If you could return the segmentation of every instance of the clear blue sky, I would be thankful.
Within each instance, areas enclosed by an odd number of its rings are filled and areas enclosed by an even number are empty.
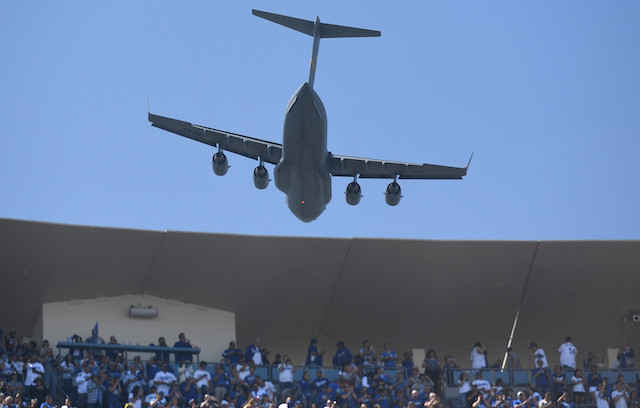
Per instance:
[[[0,116],[0,217],[98,226],[269,235],[443,239],[640,239],[640,23],[640,0],[538,2],[384,1],[240,1],[0,2]],[[266,191],[255,190],[250,176],[256,162],[230,154],[231,168],[226,177],[213,176],[210,165],[213,148],[151,127],[146,118],[147,96],[153,113],[280,143],[284,110],[290,96],[307,78],[312,38],[250,15],[253,8],[336,24],[382,30],[382,38],[322,40],[315,87],[326,107],[329,123],[329,150],[335,153],[392,160],[464,166],[473,150],[475,157],[464,181],[402,181],[404,198],[398,207],[387,207],[383,195],[387,180],[361,180],[364,196],[359,207],[345,204],[343,191],[349,179],[333,178],[333,199],[324,214],[310,225],[300,222],[288,211],[284,196],[272,183]]]

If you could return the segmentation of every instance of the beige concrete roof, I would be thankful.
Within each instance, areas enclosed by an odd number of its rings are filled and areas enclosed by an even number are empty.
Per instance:
[[[277,237],[129,230],[0,219],[0,263],[3,279],[1,328],[31,332],[43,302],[142,293],[236,312],[237,341],[242,348],[258,336],[272,352],[287,352],[301,362],[310,338],[318,337],[319,346],[327,351],[326,362],[335,352],[335,342],[343,339],[353,351],[367,338],[379,349],[388,340],[399,354],[414,347],[435,348],[440,356],[454,354],[466,366],[474,341],[486,343],[490,362],[502,357],[519,303],[523,300],[514,346],[526,364],[530,359],[527,347],[532,340],[544,348],[552,361],[556,361],[556,350],[566,334],[572,336],[581,354],[593,350],[602,355],[605,346],[616,347],[627,338],[640,349],[640,323],[625,323],[622,318],[631,311],[640,311],[640,241],[451,241]],[[190,290],[174,283],[179,279],[191,283]]]

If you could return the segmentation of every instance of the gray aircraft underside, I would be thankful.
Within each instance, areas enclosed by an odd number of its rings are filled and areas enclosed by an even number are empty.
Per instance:
[[[392,179],[385,192],[385,202],[393,207],[399,203],[402,194],[397,179],[462,179],[466,174],[468,166],[461,168],[427,164],[418,164],[335,155],[327,151],[327,118],[323,103],[313,87],[320,38],[365,37],[381,36],[379,31],[369,30],[321,23],[318,17],[315,22],[261,11],[253,10],[253,14],[314,37],[309,80],[301,85],[291,98],[287,106],[284,120],[283,139],[281,144],[214,129],[148,113],[148,119],[153,126],[218,148],[212,159],[213,172],[217,175],[226,175],[229,166],[224,150],[257,160],[260,164],[253,170],[254,185],[260,189],[266,188],[270,180],[264,162],[275,165],[274,180],[277,188],[285,193],[289,209],[296,217],[304,222],[314,221],[324,211],[331,198],[331,176],[353,177],[353,181],[348,184],[345,195],[347,203],[357,206],[362,196],[357,178],[377,178]]]

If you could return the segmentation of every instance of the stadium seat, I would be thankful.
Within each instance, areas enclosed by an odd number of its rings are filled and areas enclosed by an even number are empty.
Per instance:
[[[330,382],[337,381],[339,378],[339,374],[340,370],[335,368],[325,368],[324,371],[324,375]]]
[[[265,380],[269,380],[269,366],[263,365],[258,365],[260,366],[256,366],[256,368],[255,375]]]
[[[525,370],[521,370],[523,371],[513,371],[513,384],[511,385],[525,386],[530,386],[529,371]]]

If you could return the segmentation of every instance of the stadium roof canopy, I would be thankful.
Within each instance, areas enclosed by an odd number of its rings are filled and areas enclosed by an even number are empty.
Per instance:
[[[640,241],[456,241],[277,237],[133,230],[0,219],[0,264],[3,279],[2,326],[30,334],[45,302],[141,293],[235,312],[238,344],[242,347],[258,336],[270,350],[304,356],[309,339],[314,337],[331,358],[336,340],[344,340],[353,350],[366,338],[379,348],[387,340],[399,354],[414,347],[436,349],[440,356],[450,353],[466,360],[474,342],[481,341],[488,347],[490,362],[502,357],[517,311],[522,303],[513,346],[523,358],[530,342],[535,340],[552,358],[558,346],[568,334],[581,352],[603,352],[605,347],[617,347],[625,339],[640,347],[640,323],[633,323],[632,314],[640,309]]]

